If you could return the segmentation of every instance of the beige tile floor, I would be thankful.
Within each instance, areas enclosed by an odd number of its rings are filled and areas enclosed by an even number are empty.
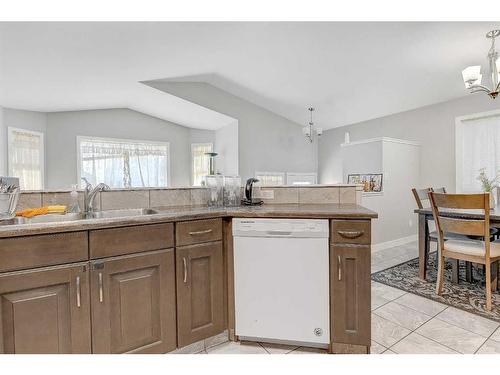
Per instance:
[[[371,350],[372,354],[455,354],[459,353],[500,354],[500,323],[436,302],[372,281],[372,343]],[[255,343],[239,343],[227,342],[208,349],[203,353],[214,354],[315,354],[326,353],[326,351],[301,347]],[[373,254],[372,259],[372,273],[416,257],[418,253],[416,242],[380,251]]]

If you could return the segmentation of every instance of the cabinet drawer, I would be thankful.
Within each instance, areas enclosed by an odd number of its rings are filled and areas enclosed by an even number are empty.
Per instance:
[[[222,240],[222,220],[218,218],[216,219],[198,220],[192,221],[180,222],[176,224],[176,246],[182,246],[213,241]]]
[[[87,232],[67,232],[69,233],[48,234],[22,237],[6,238],[0,239],[0,272],[18,270],[53,265],[84,261],[88,259],[88,239]]]
[[[170,248],[174,246],[173,227],[173,223],[164,223],[160,224],[154,224],[117,228],[96,230],[90,231],[89,237],[90,253],[91,260],[92,259],[149,251]]]
[[[331,223],[330,234],[331,242],[334,243],[365,244],[367,245],[371,243],[371,222],[368,220],[332,220]]]

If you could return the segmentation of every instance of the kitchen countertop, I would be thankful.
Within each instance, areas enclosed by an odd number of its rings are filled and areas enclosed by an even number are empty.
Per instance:
[[[213,208],[202,206],[171,207],[167,208],[157,207],[151,208],[160,212],[157,214],[111,218],[95,218],[70,221],[64,221],[45,223],[34,223],[14,225],[0,225],[0,238],[40,234],[78,231],[136,225],[222,217],[274,218],[284,217],[289,218],[298,218],[323,219],[328,218],[351,219],[373,219],[378,217],[377,213],[356,204],[289,204],[275,205],[265,204],[261,206],[246,206]]]

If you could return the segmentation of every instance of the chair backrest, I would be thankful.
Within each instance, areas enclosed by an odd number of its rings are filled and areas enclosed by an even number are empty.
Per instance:
[[[487,256],[489,257],[489,245],[490,231],[489,227],[490,215],[490,202],[489,193],[471,194],[449,194],[430,192],[429,195],[435,223],[437,226],[439,239],[442,247],[444,243],[444,233],[448,232],[471,236],[480,236],[484,238]],[[484,212],[484,219],[465,219],[446,216],[446,209],[481,210]],[[448,215],[451,213],[448,210]]]
[[[413,188],[412,187],[412,192],[414,196],[416,202],[419,209],[424,209],[422,201],[430,200],[429,199],[428,193],[432,191],[432,188],[419,189]]]
[[[431,191],[438,193],[447,193],[446,190],[446,188],[445,187],[442,187],[438,188],[431,188]]]

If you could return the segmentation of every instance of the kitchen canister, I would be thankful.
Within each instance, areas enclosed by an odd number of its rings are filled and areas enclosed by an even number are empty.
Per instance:
[[[229,207],[234,207],[240,205],[241,197],[241,176],[224,176],[224,190],[223,194],[224,200],[224,206]]]
[[[223,197],[224,175],[206,175],[205,178],[205,185],[209,190],[208,207],[222,207],[224,202]]]

